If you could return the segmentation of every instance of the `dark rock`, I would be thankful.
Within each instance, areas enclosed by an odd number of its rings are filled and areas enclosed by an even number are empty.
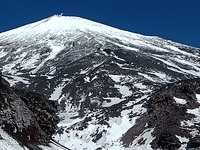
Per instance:
[[[0,140],[3,140],[3,138],[0,134]]]
[[[58,124],[59,119],[56,114],[58,105],[57,101],[49,100],[48,100],[42,95],[32,92],[24,90],[16,89],[15,90],[15,91],[25,103],[32,112],[33,112],[36,119],[39,125],[46,134],[51,135],[56,132],[55,131],[57,127],[57,122]]]
[[[196,93],[200,86],[200,78],[195,78],[197,79],[182,80],[174,83],[168,84],[155,91],[145,105],[143,106],[147,108],[147,113],[143,116],[139,118],[134,126],[127,131],[121,139],[125,146],[127,146],[146,129],[149,128],[154,128],[152,135],[154,139],[151,144],[153,149],[166,149],[175,150],[180,148],[182,144],[177,137],[178,136],[185,137],[189,139],[187,147],[192,148],[196,148],[200,146],[200,138],[198,137],[193,138],[191,134],[191,128],[199,132],[199,123],[194,126],[188,126],[181,127],[181,122],[190,120],[195,117],[193,114],[186,113],[188,109],[192,109],[199,108],[200,104],[197,102]],[[182,104],[176,103],[174,97],[182,98],[188,102],[186,104]],[[147,124],[147,126],[144,125]]]
[[[0,124],[5,131],[16,139],[21,143],[30,149],[39,149],[36,144],[41,144],[46,145],[50,142],[52,134],[55,133],[59,119],[56,114],[57,112],[57,108],[58,104],[54,101],[47,100],[45,97],[39,94],[31,92],[24,90],[15,89],[10,87],[8,82],[1,77],[0,86]]]
[[[198,135],[197,137],[191,138],[187,145],[188,148],[196,148],[194,149],[199,148],[200,148],[200,138]]]
[[[166,132],[161,133],[159,137],[158,138],[157,144],[163,149],[171,150],[175,150],[181,147],[181,143],[178,138],[171,134],[165,131]]]

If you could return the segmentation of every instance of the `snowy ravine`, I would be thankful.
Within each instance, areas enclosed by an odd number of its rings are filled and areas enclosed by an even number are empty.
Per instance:
[[[144,150],[148,149],[152,149],[152,143],[156,138],[154,134],[155,128],[146,128],[135,138],[127,146],[122,140],[128,131],[137,124],[138,117],[145,116],[148,110],[146,103],[150,98],[152,93],[165,85],[181,80],[200,77],[200,49],[177,43],[157,37],[141,35],[124,31],[108,26],[88,20],[77,17],[68,17],[55,15],[49,18],[9,31],[0,34],[0,66],[4,78],[13,86],[17,88],[23,88],[43,94],[50,99],[58,101],[60,105],[58,114],[61,119],[58,125],[58,130],[52,138],[61,144],[71,149],[75,149],[79,150],[86,149],[90,150],[101,149],[107,149],[111,150],[120,149],[140,149]],[[173,95],[173,101],[180,105],[187,105],[187,99],[179,97]],[[188,138],[176,136],[182,144],[180,149],[186,149]],[[199,107],[194,109],[188,109],[187,113],[194,114],[199,120]],[[5,135],[12,145],[16,141]],[[49,148],[43,146],[42,149],[56,149],[55,147]],[[186,122],[193,124],[195,120]],[[197,97],[199,101],[199,94],[197,93]],[[142,138],[147,140],[139,141]],[[24,149],[19,146],[19,150]]]

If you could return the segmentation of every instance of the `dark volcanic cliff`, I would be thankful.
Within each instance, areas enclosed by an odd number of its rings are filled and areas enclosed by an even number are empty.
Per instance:
[[[21,143],[30,149],[39,149],[38,144],[42,145],[46,145],[50,142],[51,136],[55,131],[57,127],[58,119],[56,114],[57,110],[57,103],[53,101],[47,100],[44,96],[31,92],[24,90],[15,89],[10,87],[9,83],[4,79],[0,76],[0,124],[4,130],[14,138],[20,143]]]
[[[144,134],[146,130],[152,130],[151,135],[153,137],[153,141],[151,143],[151,147],[154,149],[166,149],[173,150],[181,148],[182,145],[186,145],[187,148],[200,148],[200,138],[198,134],[200,128],[200,124],[198,120],[198,112],[200,104],[199,102],[200,86],[200,78],[184,80],[182,80],[174,83],[168,84],[157,90],[152,94],[146,104],[144,104],[147,109],[147,113],[137,120],[137,123],[125,133],[122,139],[124,145],[128,146],[131,142],[135,140],[140,134]],[[145,143],[146,139],[142,138],[138,140],[138,143],[143,144]],[[196,134],[193,132],[196,131]]]

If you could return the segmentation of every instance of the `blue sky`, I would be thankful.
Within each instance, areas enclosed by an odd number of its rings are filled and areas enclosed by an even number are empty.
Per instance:
[[[40,20],[51,16],[55,14],[62,14],[68,16],[78,16],[108,25],[121,29],[145,35],[152,35],[161,37],[167,39],[182,43],[200,48],[200,0],[1,0],[0,7],[0,32],[6,31],[20,26]]]

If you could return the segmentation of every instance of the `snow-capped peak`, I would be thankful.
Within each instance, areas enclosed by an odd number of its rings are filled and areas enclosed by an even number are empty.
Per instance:
[[[63,145],[72,149],[126,149],[125,144],[132,149],[159,149],[159,143],[166,142],[165,138],[159,138],[159,133],[166,133],[160,129],[169,129],[164,125],[169,125],[170,133],[174,132],[173,136],[167,137],[168,141],[174,140],[172,145],[178,143],[178,146],[186,148],[188,141],[198,134],[198,130],[199,115],[191,116],[198,113],[199,107],[200,87],[196,89],[191,89],[192,87],[200,85],[199,79],[191,81],[191,85],[185,84],[185,80],[172,85],[172,82],[184,79],[200,77],[200,49],[187,46],[159,38],[155,37],[148,37],[124,31],[91,21],[77,17],[67,17],[55,15],[49,18],[6,32],[0,34],[0,66],[2,69],[2,77],[8,80],[11,85],[17,88],[23,88],[43,94],[49,98],[58,101],[59,105],[59,110],[58,114],[60,118],[57,132],[52,138]],[[181,132],[187,127],[192,127],[192,130],[189,129],[187,134]],[[151,144],[158,143],[158,148],[151,148]],[[178,131],[181,134],[176,134],[175,129],[179,126]],[[152,96],[154,89],[156,93]],[[167,84],[166,88],[157,89],[164,87]],[[24,97],[22,100],[28,101]],[[7,106],[7,98],[5,102]]]
[[[59,35],[64,34],[67,32],[84,32],[88,33],[93,32],[111,36],[114,35],[122,36],[121,35],[126,36],[124,35],[134,38],[138,39],[141,35],[121,30],[99,23],[85,19],[79,17],[69,16],[54,15],[54,16],[44,19],[40,21],[23,26],[3,33],[1,33],[1,36],[7,37],[8,36],[12,36],[12,38],[19,38],[24,36],[29,37],[27,36],[40,35],[46,33]]]

